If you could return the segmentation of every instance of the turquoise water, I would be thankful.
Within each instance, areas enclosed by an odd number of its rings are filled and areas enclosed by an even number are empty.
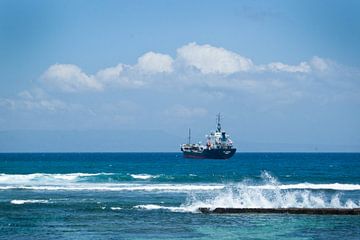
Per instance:
[[[239,153],[228,161],[218,160],[195,160],[183,159],[181,154],[171,153],[85,153],[13,154],[0,154],[0,239],[340,239],[360,239],[360,216],[337,216],[269,214],[209,215],[198,213],[198,207],[324,207],[355,208],[360,207],[360,153]]]

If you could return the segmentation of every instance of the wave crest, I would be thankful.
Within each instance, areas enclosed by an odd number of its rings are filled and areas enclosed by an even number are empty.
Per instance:
[[[360,208],[360,200],[355,200],[344,197],[342,192],[332,193],[321,191],[312,191],[315,190],[332,190],[349,191],[360,190],[360,185],[354,184],[341,184],[337,183],[331,184],[313,184],[309,183],[289,184],[282,184],[268,172],[264,171],[261,176],[262,180],[260,185],[250,185],[247,180],[237,184],[230,184],[218,191],[203,193],[190,193],[185,203],[179,206],[190,211],[197,211],[199,207],[204,207],[212,209],[219,208]]]
[[[143,174],[130,174],[131,177],[135,179],[147,180],[148,179],[158,178],[161,175],[157,175]]]
[[[205,191],[209,191],[216,190],[224,188],[224,185],[212,184],[119,184],[101,184],[96,183],[92,184],[82,184],[60,185],[36,185],[28,186],[24,185],[4,186],[0,186],[0,190],[7,190],[18,189],[29,190],[52,191],[130,191],[163,192],[182,192]]]
[[[10,202],[11,204],[20,205],[30,203],[49,203],[49,201],[47,200],[11,200]]]
[[[112,173],[70,173],[62,174],[58,173],[54,174],[46,173],[33,173],[31,174],[0,174],[0,184],[7,184],[11,183],[16,184],[25,184],[50,182],[55,183],[76,182],[82,179],[83,178],[91,177],[103,175],[112,175]]]

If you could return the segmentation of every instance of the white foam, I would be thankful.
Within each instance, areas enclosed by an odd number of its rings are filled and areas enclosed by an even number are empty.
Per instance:
[[[134,208],[141,209],[151,210],[155,210],[164,208],[164,207],[159,205],[153,204],[148,204],[146,205],[138,205],[134,206]]]
[[[7,184],[11,183],[16,184],[25,184],[51,182],[57,182],[61,183],[70,182],[75,182],[83,177],[88,177],[102,175],[112,175],[112,173],[73,173],[59,174],[37,173],[34,173],[30,174],[0,174],[0,184]]]
[[[289,189],[300,189],[321,190],[330,190],[349,191],[360,190],[360,185],[358,184],[343,184],[339,183],[321,184],[304,183],[301,183],[297,184],[291,184],[271,185],[249,186],[250,188],[267,189],[273,189],[271,190],[278,189],[286,190]]]
[[[360,208],[360,201],[354,201],[350,199],[341,199],[341,194],[335,194],[328,198],[321,194],[317,194],[310,191],[294,191],[282,193],[271,191],[272,192],[256,189],[243,188],[245,189],[234,191],[228,189],[205,197],[193,195],[189,197],[185,203],[178,206],[165,206],[153,204],[141,205],[136,206],[133,208],[148,210],[167,210],[173,212],[188,212],[197,213],[199,208],[207,208],[211,209],[220,208],[299,208]]]
[[[173,212],[189,212],[191,211],[183,207],[174,207],[164,206],[153,204],[147,204],[145,205],[137,205],[132,208],[138,209],[151,210],[159,210],[159,209],[172,211]]]
[[[73,190],[79,189],[98,190],[106,190],[110,188],[121,190],[142,190],[146,191],[161,190],[213,190],[214,188],[212,184],[208,185],[204,184],[176,184],[178,185],[164,184],[144,185],[143,187],[140,185],[126,185],[130,187],[123,187],[121,183],[110,186],[106,183],[91,183],[87,184],[82,178],[103,175],[113,175],[116,173],[73,173],[59,174],[37,173],[31,174],[0,174],[0,190],[19,188],[46,190],[59,189],[64,190],[68,189]],[[322,183],[320,184],[310,183],[282,184],[278,183],[276,179],[267,172],[263,171],[261,176],[266,182],[262,184],[252,185],[248,184],[248,188],[266,189],[273,190],[277,189],[288,190],[294,189],[325,190],[350,191],[356,191],[360,190],[360,184],[336,183]],[[160,175],[140,174],[129,174],[132,178],[137,179],[146,180],[160,177]],[[218,183],[215,189],[219,189],[218,185],[225,186]],[[197,176],[194,174],[189,174],[189,176]]]
[[[219,208],[309,208],[360,208],[360,200],[356,199],[344,198],[340,191],[331,195],[320,190],[352,191],[360,190],[359,184],[342,184],[338,183],[328,184],[314,184],[310,183],[288,184],[280,184],[275,177],[264,171],[261,176],[262,180],[261,185],[252,185],[247,181],[237,184],[228,184],[221,188],[212,191],[196,192],[190,192],[186,201],[179,206],[164,206],[153,204],[143,205],[139,205],[135,208],[150,210],[154,210],[163,209],[176,212],[198,212],[199,207],[204,207],[212,209]]]
[[[147,180],[148,179],[158,178],[160,176],[158,175],[142,174],[130,174],[131,177],[135,179]]]
[[[224,188],[224,185],[215,184],[211,185],[201,184],[120,184],[122,183],[114,184],[109,184],[93,183],[95,184],[86,183],[82,184],[76,183],[77,184],[59,185],[34,185],[30,186],[26,185],[0,186],[0,190],[22,189],[27,190],[53,191],[146,191],[151,192],[155,191],[166,192],[182,192],[203,191],[207,191],[216,190]]]
[[[124,184],[120,183],[116,184],[98,183],[87,183],[79,184],[81,183],[65,184],[50,184],[51,182],[48,184],[31,184],[27,183],[23,184],[20,183],[16,184],[12,183],[4,185],[4,183],[0,184],[0,190],[22,189],[35,190],[62,190],[77,191],[86,190],[109,191],[198,191],[217,190],[226,187],[222,184]],[[360,184],[339,184],[341,183],[324,184],[300,183],[298,184],[293,184],[271,185],[267,184],[263,185],[252,185],[246,186],[250,189],[275,190],[325,190],[348,191],[360,191]]]
[[[313,191],[316,190],[334,190],[347,191],[360,190],[359,185],[355,184],[341,184],[337,183],[331,184],[312,184],[308,183],[290,184],[281,184],[273,177],[267,174],[263,174],[263,185],[253,186],[255,185],[249,185],[245,182],[238,184],[230,184],[220,190],[205,194],[199,193],[194,193],[190,194],[186,202],[179,207],[191,211],[196,212],[200,207],[204,207],[212,209],[219,208],[288,208],[292,207],[299,208],[360,208],[360,199],[355,199],[344,198],[340,191],[331,195],[322,191]]]
[[[120,207],[111,207],[110,209],[115,211],[123,209]]]
[[[49,203],[49,201],[47,200],[11,200],[10,203],[13,204],[18,205],[30,203]]]
[[[255,182],[247,180],[237,184],[199,184],[179,183],[173,184],[143,183],[94,183],[78,181],[82,177],[86,177],[112,173],[94,173],[44,174],[40,173],[21,175],[0,174],[0,190],[6,190],[19,189],[39,191],[122,191],[155,192],[172,192],[187,193],[188,197],[185,203],[180,206],[163,206],[154,204],[146,205],[138,205],[137,208],[149,210],[164,209],[171,211],[182,212],[196,212],[199,207],[207,207],[213,209],[218,207],[239,208],[284,208],[288,207],[321,208],[331,207],[336,208],[353,208],[360,207],[360,199],[346,199],[341,193],[347,191],[360,191],[360,184],[334,183],[306,183],[283,184],[278,182],[275,177],[264,171],[261,176],[263,180]],[[44,203],[48,200],[12,200],[11,204],[40,203]],[[147,179],[157,176],[145,174],[131,174],[140,179]],[[329,192],[323,190],[332,190],[336,191],[332,196]]]
[[[292,207],[299,208],[356,208],[360,207],[360,202],[356,202],[350,199],[341,202],[341,196],[336,194],[331,196],[329,199],[321,194],[315,194],[308,191],[279,193],[277,192],[265,193],[261,191],[245,191],[245,190],[240,193],[236,193],[229,191],[220,193],[205,199],[196,197],[190,200],[181,206],[182,207],[191,211],[197,211],[198,208],[203,207],[212,209],[219,208],[288,208]]]

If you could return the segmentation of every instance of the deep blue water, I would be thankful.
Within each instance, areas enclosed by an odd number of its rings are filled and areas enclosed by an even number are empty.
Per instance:
[[[198,207],[327,207],[356,208],[360,207],[360,153],[239,153],[229,160],[197,160],[183,159],[180,153],[48,153],[0,154],[0,239],[175,239],[360,239],[360,216],[340,216],[261,214],[215,215],[207,215],[196,212]]]

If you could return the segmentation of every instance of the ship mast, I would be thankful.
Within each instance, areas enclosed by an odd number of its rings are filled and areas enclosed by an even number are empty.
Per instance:
[[[190,146],[191,142],[191,130],[189,127],[188,139],[188,143]]]
[[[221,122],[220,124],[221,116],[219,112],[217,115],[217,132],[221,132]]]

